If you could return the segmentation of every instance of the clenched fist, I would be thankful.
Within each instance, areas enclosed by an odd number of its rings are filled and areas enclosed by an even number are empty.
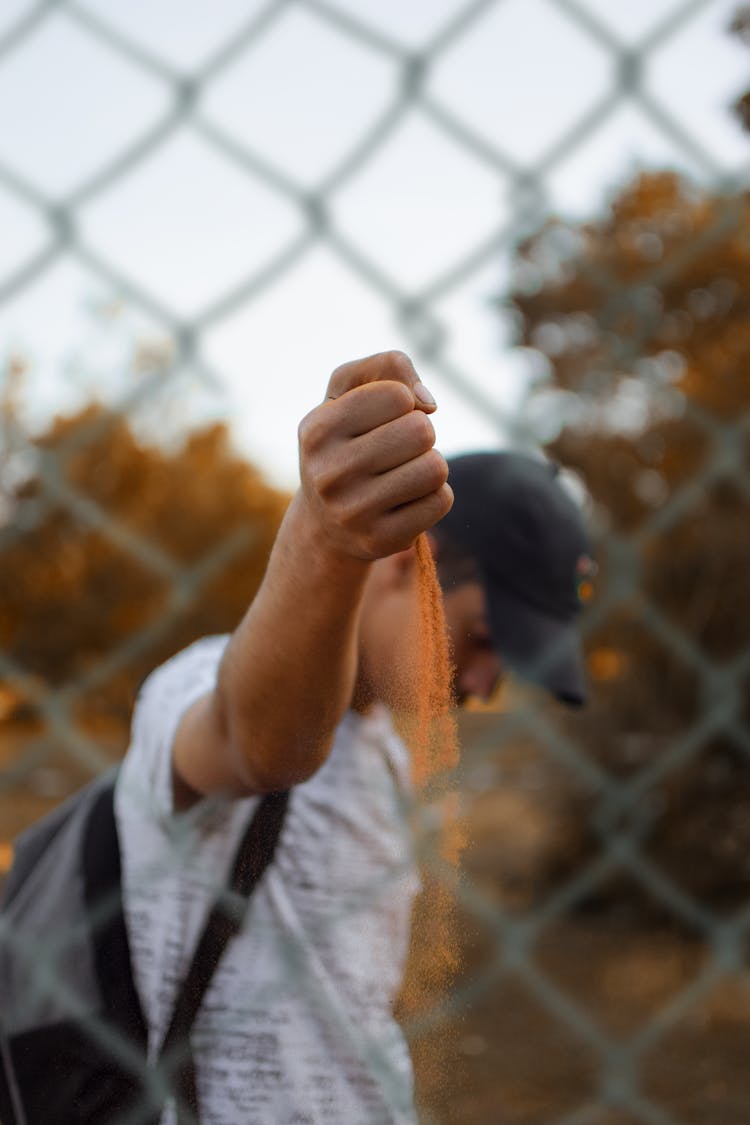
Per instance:
[[[327,543],[342,554],[369,561],[409,547],[419,534],[436,524],[451,508],[454,496],[447,483],[448,469],[444,458],[434,449],[435,433],[429,417],[436,405],[420,382],[409,357],[400,352],[384,352],[337,368],[330,378],[325,401],[304,418],[299,428],[301,495]]]

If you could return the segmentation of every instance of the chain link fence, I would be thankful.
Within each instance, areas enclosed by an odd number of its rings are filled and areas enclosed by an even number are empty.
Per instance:
[[[165,389],[187,369],[207,388],[221,389],[226,374],[207,358],[202,344],[213,328],[280,285],[321,244],[385,305],[413,356],[507,444],[533,444],[539,432],[529,406],[500,408],[453,346],[442,303],[479,272],[515,254],[515,311],[526,319],[528,344],[546,352],[560,392],[546,408],[571,421],[571,403],[619,385],[632,373],[674,403],[675,383],[653,367],[680,352],[680,341],[652,347],[667,313],[662,295],[686,276],[685,289],[712,305],[694,321],[715,324],[728,315],[712,282],[724,276],[711,264],[701,276],[705,254],[730,241],[737,261],[746,253],[745,170],[722,167],[702,133],[654,95],[644,78],[650,59],[712,5],[705,0],[671,4],[637,40],[614,33],[606,5],[560,0],[537,5],[597,45],[610,79],[534,159],[523,159],[434,93],[429,79],[466,36],[479,34],[507,5],[499,0],[448,5],[418,49],[361,6],[301,0],[246,4],[232,34],[188,73],[146,36],[133,37],[99,4],[47,0],[26,6],[0,36],[0,70],[28,52],[49,21],[66,21],[94,45],[170,95],[166,109],[67,192],[49,192],[0,159],[0,188],[43,220],[46,234],[33,253],[0,277],[0,307],[8,307],[65,259],[83,266],[106,290],[144,314],[171,342],[115,400],[115,411],[127,417],[158,416]],[[750,842],[748,784],[750,644],[741,631],[730,646],[707,642],[681,618],[679,597],[714,600],[730,569],[698,568],[695,588],[679,593],[652,581],[648,560],[672,532],[671,550],[693,550],[711,490],[728,487],[739,542],[750,512],[750,397],[743,389],[748,345],[733,338],[731,348],[709,358],[736,387],[729,407],[683,393],[679,415],[701,457],[686,455],[670,478],[644,454],[636,470],[622,469],[623,447],[610,447],[611,488],[640,491],[636,515],[608,511],[606,491],[591,508],[604,566],[599,588],[584,615],[595,699],[593,719],[565,719],[518,684],[500,713],[471,711],[461,719],[465,750],[456,781],[469,833],[461,880],[434,855],[423,857],[456,897],[463,950],[462,969],[452,988],[408,1020],[423,1121],[556,1122],[560,1125],[738,1123],[750,1117],[745,1051],[750,1039],[747,951],[750,926],[750,871],[741,849]],[[99,503],[69,467],[112,435],[112,415],[96,415],[55,442],[34,444],[10,407],[18,361],[8,357],[3,457],[6,488],[25,457],[38,483],[32,494],[17,493],[0,534],[6,559],[54,512],[107,541],[163,586],[159,609],[73,679],[50,680],[31,672],[13,643],[0,656],[6,729],[2,736],[3,866],[10,865],[12,835],[66,792],[108,767],[122,750],[121,726],[81,722],[80,706],[135,664],[155,664],[175,622],[254,541],[258,531],[238,526],[187,563]],[[81,230],[80,214],[163,149],[187,126],[215,159],[280,199],[295,215],[294,232],[252,271],[221,283],[185,315],[165,300],[155,277],[123,271]],[[605,259],[562,248],[551,268],[565,306],[536,308],[534,298],[549,291],[542,242],[527,242],[548,219],[547,186],[559,167],[590,143],[625,103],[635,106],[722,203],[680,248],[627,275]],[[279,23],[293,11],[392,67],[392,88],[377,113],[314,184],[243,141],[203,112],[204,96],[239,59],[260,59]],[[415,110],[512,200],[505,215],[419,285],[401,280],[338,215],[339,193],[373,166]],[[711,836],[723,840],[737,878],[723,898],[711,869],[697,882],[679,866],[680,854],[696,857]],[[627,665],[627,654],[607,631],[624,611],[649,640],[649,663]],[[638,713],[616,732],[605,716],[625,678],[651,677],[650,694],[627,696]],[[580,361],[590,383],[575,382],[569,332],[593,320],[604,349]],[[675,674],[690,682],[675,695],[686,703],[673,722],[651,721]],[[716,808],[703,836],[690,836],[702,796]],[[678,412],[666,410],[658,438],[667,461]],[[697,768],[717,739],[732,745],[707,762],[718,789]],[[633,444],[634,425],[612,426],[607,431]],[[586,468],[579,448],[561,441],[574,466]],[[587,298],[571,296],[569,260]],[[728,559],[726,542],[714,539],[711,553]],[[626,421],[633,404],[613,398]]]

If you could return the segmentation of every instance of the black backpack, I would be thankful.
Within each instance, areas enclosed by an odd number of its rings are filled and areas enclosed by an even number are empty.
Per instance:
[[[271,860],[282,828],[288,793],[269,794],[260,801],[237,850],[230,879],[213,904],[176,1001],[169,1027],[155,1063],[147,1063],[147,1029],[134,981],[122,900],[120,856],[114,812],[115,770],[91,783],[19,838],[0,913],[0,1120],[3,1125],[157,1125],[167,1098],[176,1097],[179,1124],[197,1122],[199,1112],[189,1032],[225,946],[241,926],[250,895]],[[34,956],[41,943],[46,943],[44,957]]]

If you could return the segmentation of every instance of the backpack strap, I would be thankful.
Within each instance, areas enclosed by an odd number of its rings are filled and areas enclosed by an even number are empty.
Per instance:
[[[180,987],[169,1026],[160,1049],[158,1062],[175,1078],[178,1109],[178,1122],[183,1125],[198,1121],[198,1103],[194,1061],[190,1047],[189,1036],[202,1001],[228,943],[240,930],[246,913],[250,897],[272,859],[280,836],[290,794],[285,791],[266,795],[262,798],[239,845],[228,885],[219,895],[212,906],[186,975]]]
[[[124,1031],[128,1039],[140,1044],[145,1057],[147,1038],[147,1027],[133,978],[131,955],[124,914],[121,884],[121,862],[114,807],[115,779],[102,790],[89,813],[82,851],[84,896],[88,913],[94,963],[104,1008],[109,1020]]]

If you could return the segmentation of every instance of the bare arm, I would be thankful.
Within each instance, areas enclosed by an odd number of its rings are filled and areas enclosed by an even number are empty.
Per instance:
[[[444,460],[434,449],[434,430],[425,413],[435,407],[421,400],[418,379],[409,360],[400,353],[385,353],[338,368],[330,378],[326,400],[302,421],[299,429],[301,485],[282,523],[261,588],[228,645],[220,667],[216,689],[189,709],[178,727],[173,754],[176,798],[184,805],[189,795],[222,792],[243,795],[288,787],[311,776],[326,759],[336,727],[352,698],[358,667],[358,619],[372,561],[405,548],[443,516],[453,503]]]

